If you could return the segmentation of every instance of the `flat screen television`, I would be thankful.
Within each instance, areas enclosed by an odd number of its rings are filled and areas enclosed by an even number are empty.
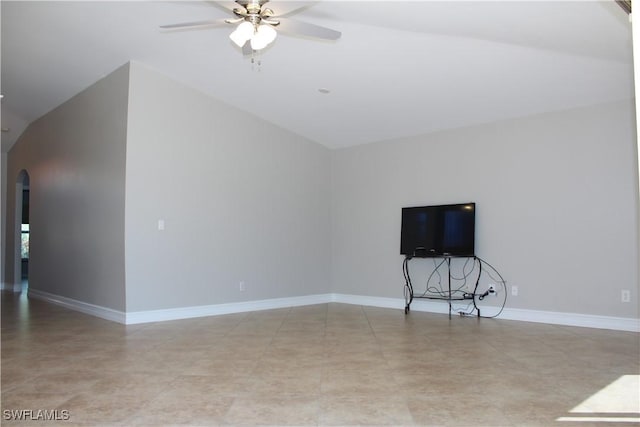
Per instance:
[[[456,204],[402,208],[401,243],[400,254],[411,257],[465,256],[475,256],[475,203]]]

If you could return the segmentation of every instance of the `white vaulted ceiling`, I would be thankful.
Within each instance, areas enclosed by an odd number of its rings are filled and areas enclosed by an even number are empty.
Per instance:
[[[137,60],[175,79],[266,120],[332,148],[342,147],[533,114],[633,98],[633,79],[631,26],[627,14],[612,1],[320,1],[302,11],[293,18],[340,30],[343,38],[333,43],[281,35],[258,57],[260,65],[244,58],[228,37],[233,27],[171,32],[160,32],[158,25],[227,17],[224,11],[206,2],[108,1],[39,2],[1,1],[2,61],[1,65],[2,127],[11,130],[2,134],[2,151],[6,151],[26,125],[125,63]],[[268,3],[276,11],[279,0]]]

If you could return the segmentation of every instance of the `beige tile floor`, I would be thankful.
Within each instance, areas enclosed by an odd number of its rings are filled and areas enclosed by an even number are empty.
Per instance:
[[[2,292],[2,425],[158,426],[163,425],[327,425],[523,426],[630,425],[640,408],[620,413],[616,399],[640,401],[640,391],[631,389],[614,399],[611,409],[598,407],[598,413],[571,413],[572,409],[623,375],[639,375],[639,334],[489,319],[466,318],[416,312],[405,316],[403,311],[332,303],[328,304],[129,326],[124,326],[11,293]],[[70,420],[21,422],[5,420],[7,411],[24,409],[68,412]],[[601,422],[587,422],[590,416],[600,417]],[[570,415],[579,421],[557,421]],[[602,421],[605,416],[620,423]]]

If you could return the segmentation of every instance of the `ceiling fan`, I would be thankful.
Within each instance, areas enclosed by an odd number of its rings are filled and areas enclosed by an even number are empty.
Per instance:
[[[235,3],[227,3],[212,1],[207,3],[220,7],[233,14],[231,18],[180,23],[160,26],[160,28],[170,30],[199,29],[238,24],[229,37],[246,55],[265,48],[275,40],[278,32],[295,36],[304,36],[317,39],[328,40],[337,40],[342,35],[339,31],[289,18],[289,16],[301,11],[313,4],[308,2],[303,3],[297,2],[281,2],[276,6],[277,12],[264,5],[270,0],[235,0]]]

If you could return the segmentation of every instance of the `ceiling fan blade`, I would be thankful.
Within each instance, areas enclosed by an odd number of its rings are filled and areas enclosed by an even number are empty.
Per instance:
[[[320,1],[282,1],[274,4],[270,3],[270,8],[275,8],[272,17],[283,17],[292,15],[302,11],[318,3]]]
[[[220,19],[216,20],[197,21],[164,25],[159,26],[162,29],[174,30],[183,29],[187,29],[201,27],[208,27],[221,26],[228,25],[225,19]]]
[[[288,35],[299,36],[306,36],[319,39],[332,40],[338,40],[341,36],[341,32],[324,27],[309,23],[285,18],[287,19],[280,18],[280,24],[275,27],[277,31]]]
[[[209,1],[205,1],[205,3],[231,13],[232,14],[234,14],[234,9],[239,8],[239,4],[234,2],[235,1],[219,1],[207,0]]]

